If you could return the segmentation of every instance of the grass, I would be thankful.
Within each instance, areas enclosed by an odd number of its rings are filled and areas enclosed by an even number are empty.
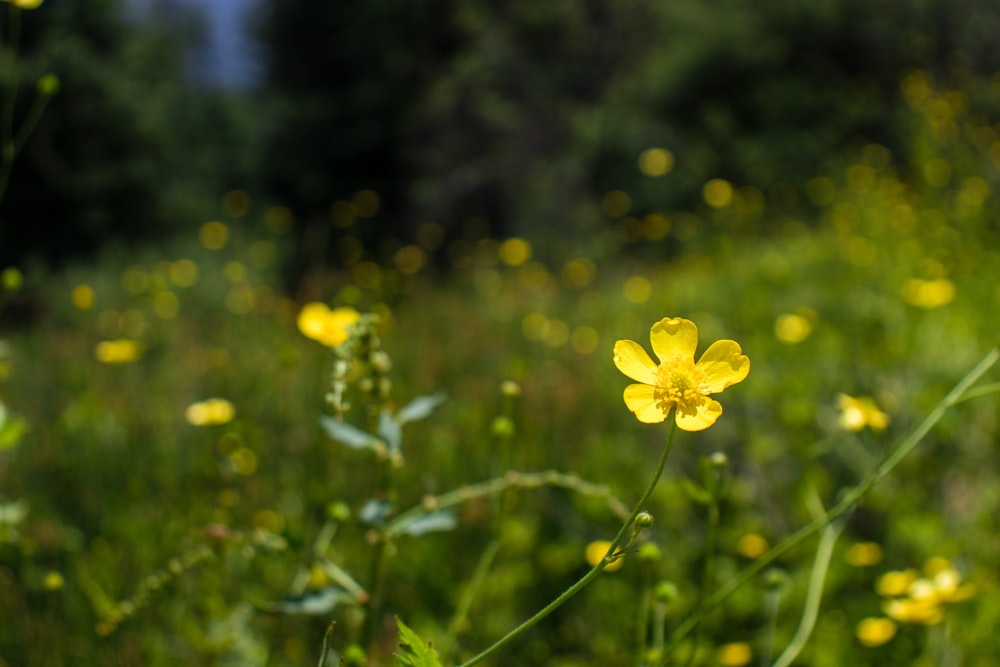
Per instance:
[[[347,661],[361,642],[372,664],[387,664],[396,645],[395,613],[450,661],[470,658],[550,601],[589,569],[583,556],[590,541],[610,539],[647,483],[667,429],[637,423],[620,399],[626,380],[610,362],[615,340],[646,342],[650,324],[668,315],[696,321],[703,342],[734,338],[753,361],[749,378],[720,397],[726,412],[708,432],[679,434],[663,480],[646,507],[656,519],[642,540],[659,548],[627,557],[620,572],[606,573],[504,652],[506,664],[641,664],[639,618],[662,619],[667,635],[756,556],[747,535],[774,546],[814,517],[807,498],[828,508],[873,469],[890,445],[914,427],[997,341],[1000,263],[987,153],[973,141],[943,142],[931,122],[913,131],[925,173],[905,170],[872,146],[841,173],[809,180],[800,191],[811,200],[800,220],[755,204],[744,189],[723,205],[674,216],[665,238],[643,237],[641,220],[610,220],[599,250],[577,251],[566,241],[467,238],[451,248],[447,270],[426,266],[433,248],[414,246],[385,260],[354,256],[309,279],[294,297],[280,288],[279,270],[288,242],[263,210],[223,221],[229,234],[223,246],[195,230],[171,246],[132,252],[110,250],[98,262],[60,272],[27,271],[24,286],[3,299],[37,304],[39,320],[7,331],[0,400],[29,430],[0,454],[0,664],[312,664],[327,646]],[[995,569],[997,403],[990,391],[952,407],[912,453],[839,524],[811,634],[798,659],[803,665],[987,664],[998,648],[993,629],[1000,616]],[[399,469],[327,438],[319,424],[335,356],[295,327],[300,305],[312,298],[379,314],[378,336],[391,360],[392,407],[441,391],[448,397],[428,418],[404,425]],[[735,661],[743,642],[763,665],[793,640],[809,590],[815,608],[815,542],[785,552],[767,575],[749,581],[675,647],[683,665]],[[882,572],[920,567],[931,557],[945,557],[977,588],[973,598],[948,606],[940,625],[899,624],[894,640],[871,648],[854,637],[861,620],[884,615],[875,585]],[[455,529],[401,534],[382,549],[360,519],[371,499],[389,500],[396,514],[439,497],[454,498]],[[843,429],[837,395],[868,396],[891,418],[885,431]],[[187,405],[213,397],[231,401],[236,416],[225,424],[195,426],[184,420]],[[710,548],[705,458],[723,451],[716,540]],[[95,346],[118,338],[138,341],[139,358],[123,364],[101,363]],[[366,621],[352,584],[370,594],[377,579],[379,614]],[[503,476],[507,469],[533,473],[495,483],[482,494],[442,494]],[[852,566],[848,553],[857,544],[878,544],[876,562]],[[356,393],[347,422],[366,427],[363,396]],[[712,554],[707,590],[698,592],[708,554]],[[518,383],[518,395],[500,389],[505,380]]]

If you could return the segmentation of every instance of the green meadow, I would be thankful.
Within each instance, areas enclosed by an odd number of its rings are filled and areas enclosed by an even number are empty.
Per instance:
[[[795,178],[766,186],[713,177],[700,181],[688,206],[652,207],[649,193],[685,178],[687,154],[664,142],[636,150],[617,186],[580,195],[574,205],[590,223],[576,231],[531,218],[506,234],[474,221],[455,231],[431,221],[373,247],[385,199],[373,186],[337,200],[325,225],[334,256],[303,268],[296,231],[314,224],[248,187],[218,191],[197,215],[158,242],[134,245],[111,240],[91,259],[0,268],[0,667],[43,665],[552,665],[990,666],[1000,653],[999,458],[1000,231],[995,181],[1000,165],[1000,127],[986,100],[999,89],[996,77],[942,81],[919,69],[899,77],[902,151],[868,141]],[[652,356],[656,420],[637,419],[622,392],[638,381],[615,366],[619,341],[634,341]],[[715,341],[734,341],[750,368],[744,379],[724,361],[726,383],[687,399],[682,384],[708,366],[691,364]],[[667,318],[684,318],[698,328],[697,353],[663,358],[650,330]],[[674,417],[717,400],[723,412],[695,431]]]

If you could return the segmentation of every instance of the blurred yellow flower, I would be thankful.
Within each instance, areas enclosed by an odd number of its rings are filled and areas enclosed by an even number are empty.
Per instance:
[[[141,347],[137,341],[130,339],[114,339],[99,342],[95,347],[94,354],[98,361],[107,364],[124,364],[132,362],[138,359],[141,355]]]
[[[43,584],[44,588],[49,591],[56,591],[61,590],[64,586],[66,584],[63,576],[59,571],[51,570],[44,575]]]
[[[626,405],[642,423],[658,423],[664,421],[673,409],[677,409],[675,418],[678,428],[689,431],[698,431],[711,427],[722,413],[722,406],[708,396],[744,380],[749,372],[750,362],[738,343],[730,340],[717,341],[710,346],[695,364],[694,357],[698,341],[698,331],[694,322],[681,318],[665,318],[652,326],[650,335],[652,347],[660,363],[655,363],[640,345],[630,340],[620,340],[615,344],[613,357],[616,367],[624,374],[641,384],[628,385],[623,393]]]
[[[716,656],[719,663],[725,667],[742,667],[750,662],[752,657],[752,651],[750,645],[745,642],[734,642],[720,645],[716,652]]]
[[[43,0],[2,0],[5,1],[9,1],[13,5],[19,8],[24,9],[34,9],[40,6],[43,2]]]
[[[589,565],[594,566],[601,562],[607,553],[611,545],[611,541],[602,540],[594,541],[587,545],[585,553],[586,559]],[[624,559],[621,558],[608,564],[603,571],[611,572],[620,569],[624,563]]]
[[[964,601],[975,595],[975,587],[971,584],[962,584],[961,575],[952,567],[950,562],[942,558],[931,558],[925,566],[926,577],[919,577],[917,572],[912,569],[900,572],[887,572],[876,582],[876,589],[879,594],[889,598],[883,604],[883,611],[892,619],[899,622],[928,625],[936,625],[943,621],[944,605]]]
[[[200,426],[226,424],[235,417],[235,409],[232,403],[227,400],[219,398],[211,398],[204,401],[192,403],[185,409],[185,419],[190,425]]]
[[[355,309],[348,307],[342,307],[331,310],[327,305],[319,302],[310,302],[303,306],[298,316],[297,321],[298,328],[304,335],[329,347],[337,347],[347,340],[349,333],[349,328],[359,319],[360,315]]]
[[[850,431],[860,431],[867,426],[876,431],[882,431],[887,427],[890,419],[889,415],[879,409],[871,398],[865,397],[854,397],[844,394],[839,394],[837,398],[838,406],[841,412],[839,419],[840,427]]]
[[[763,536],[753,533],[742,535],[737,544],[737,551],[743,556],[751,559],[755,559],[767,552],[771,548],[768,542]]]
[[[85,284],[75,285],[71,293],[71,299],[74,306],[80,310],[88,310],[93,306],[94,300],[94,290],[88,285]]]
[[[851,545],[847,550],[844,557],[846,562],[850,565],[857,567],[864,567],[874,565],[881,561],[883,555],[883,551],[880,545],[874,542],[859,542]]]
[[[860,643],[869,647],[875,647],[883,645],[892,639],[895,635],[897,630],[897,626],[892,620],[885,618],[865,618],[857,626],[855,632]]]
[[[955,297],[955,284],[945,278],[931,280],[911,279],[905,283],[902,293],[903,298],[908,304],[927,309],[937,308],[949,304]]]

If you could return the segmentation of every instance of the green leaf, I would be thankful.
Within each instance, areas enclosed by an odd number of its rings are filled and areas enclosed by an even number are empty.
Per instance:
[[[437,406],[444,402],[447,396],[443,393],[437,393],[437,394],[422,396],[416,398],[399,410],[396,416],[396,420],[400,425],[426,418],[430,415]]]
[[[322,589],[308,592],[300,596],[285,599],[279,602],[270,603],[263,605],[263,609],[268,612],[278,614],[311,615],[326,615],[341,603],[356,604],[356,598],[348,592],[338,587],[327,587]]]
[[[397,616],[396,621],[399,632],[399,651],[394,654],[394,667],[442,667],[436,652],[432,647],[409,628]]]
[[[413,536],[419,536],[427,533],[448,531],[453,529],[457,526],[457,521],[452,511],[443,510],[420,516],[412,520],[406,522],[394,532],[399,534],[403,534]]]
[[[329,437],[353,449],[368,449],[377,450],[384,444],[378,438],[350,424],[329,416],[322,416],[319,421],[322,428]]]
[[[387,444],[390,452],[397,452],[401,449],[402,434],[401,425],[391,414],[388,410],[383,410],[379,416],[378,433],[384,440]]]

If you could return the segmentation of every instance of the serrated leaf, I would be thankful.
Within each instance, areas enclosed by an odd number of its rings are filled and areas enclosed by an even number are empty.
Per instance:
[[[387,444],[390,452],[397,452],[401,449],[402,432],[400,423],[385,409],[379,416],[378,433]]]
[[[457,526],[457,521],[453,513],[447,510],[442,510],[418,517],[405,523],[394,532],[399,534],[403,534],[413,536],[419,536],[427,533],[448,531],[453,529]]]
[[[436,653],[429,643],[424,641],[397,617],[396,621],[399,632],[399,651],[394,654],[394,667],[443,667]]]
[[[396,416],[396,420],[400,425],[426,418],[446,399],[446,395],[442,392],[437,394],[421,396],[414,399],[398,411]]]
[[[350,424],[329,416],[322,416],[319,421],[322,428],[329,437],[353,449],[378,449],[381,442],[378,438]]]

